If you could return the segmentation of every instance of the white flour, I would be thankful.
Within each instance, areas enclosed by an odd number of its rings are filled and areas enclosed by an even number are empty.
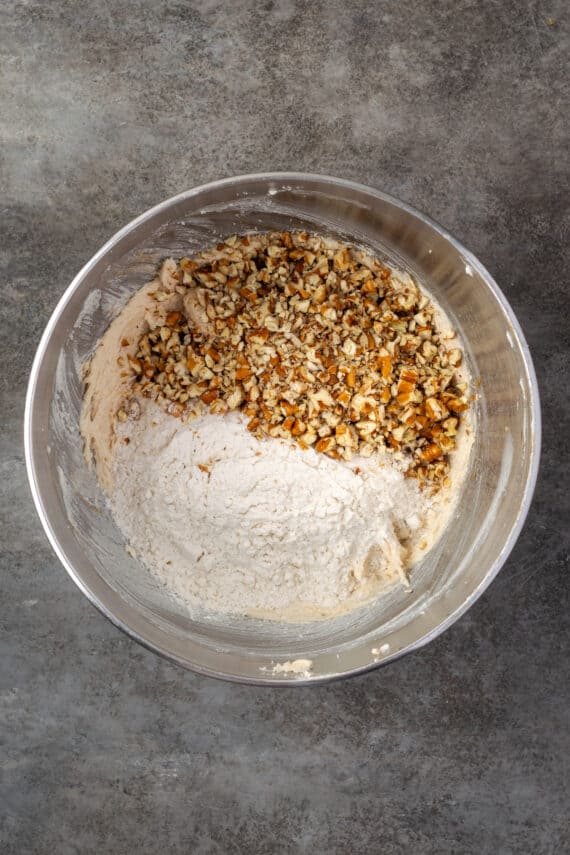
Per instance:
[[[240,415],[206,416],[184,425],[152,404],[145,404],[140,420],[120,425],[111,508],[134,554],[173,592],[188,602],[220,611],[248,613],[308,605],[332,611],[367,586],[405,579],[406,549],[425,533],[423,516],[427,505],[416,484],[389,462],[384,465],[361,459],[346,464],[280,440],[258,441],[246,429]],[[399,541],[407,537],[406,547]]]

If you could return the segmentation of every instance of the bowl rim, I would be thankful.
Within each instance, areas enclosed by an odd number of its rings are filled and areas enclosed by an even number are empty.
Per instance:
[[[24,418],[24,450],[27,475],[36,511],[52,548],[69,575],[91,603],[118,628],[146,648],[166,659],[198,674],[241,684],[261,686],[315,686],[366,673],[391,663],[431,642],[445,631],[470,609],[489,586],[505,563],[519,537],[529,512],[537,480],[540,460],[542,428],[540,400],[537,378],[529,347],[519,322],[508,301],[493,277],[481,262],[439,223],[414,207],[389,194],[362,183],[323,174],[284,171],[242,174],[209,182],[171,196],[141,213],[112,235],[81,268],[63,292],[51,314],[40,339],[31,368],[26,392]],[[501,549],[482,581],[459,606],[434,627],[404,648],[363,666],[329,674],[299,677],[251,677],[221,672],[184,659],[155,642],[148,639],[115,615],[86,584],[66,555],[51,525],[49,515],[44,503],[34,458],[33,445],[34,422],[33,405],[40,368],[54,329],[73,294],[90,270],[124,237],[149,219],[178,203],[209,190],[254,181],[272,183],[308,181],[334,185],[366,194],[393,205],[420,219],[454,247],[490,288],[509,321],[520,349],[529,384],[530,432],[530,460],[519,513]]]

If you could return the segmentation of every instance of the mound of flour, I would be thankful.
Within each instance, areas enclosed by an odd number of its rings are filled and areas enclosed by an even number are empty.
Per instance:
[[[383,466],[360,459],[346,464],[284,441],[260,441],[251,436],[239,414],[201,417],[186,425],[161,411],[156,405],[145,403],[140,420],[120,425],[114,464],[114,486],[110,500],[114,516],[135,555],[172,592],[188,602],[219,611],[244,613],[287,608],[296,602],[332,610],[369,582],[403,579],[406,553],[402,541],[420,531],[426,503],[415,483],[388,461]]]

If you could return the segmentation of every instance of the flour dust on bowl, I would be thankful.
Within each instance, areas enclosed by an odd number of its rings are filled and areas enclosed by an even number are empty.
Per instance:
[[[184,193],[150,210],[114,236],[75,278],[55,310],[38,349],[28,389],[25,437],[28,474],[37,508],[52,545],[75,582],[102,612],[141,643],[192,670],[242,683],[311,684],[359,673],[422,646],[465,612],[501,568],[523,525],[537,474],[540,437],[538,394],[528,349],[512,310],[481,263],[438,226],[411,208],[369,187],[320,176],[281,173],[227,179]],[[303,326],[301,312],[314,318],[320,300],[318,278],[310,280],[301,266],[294,277],[299,292],[287,298],[300,317],[278,329],[292,335],[290,354],[302,353],[304,363],[292,366],[279,365],[279,353],[265,369],[261,362],[273,326],[254,325],[249,308],[259,297],[275,309],[273,263],[256,266],[258,292],[252,296],[248,282],[240,283],[239,324],[247,325],[232,355],[222,296],[210,320],[218,325],[219,348],[213,348],[200,324],[198,289],[187,295],[184,288],[185,270],[177,269],[171,292],[157,300],[180,300],[160,321],[174,331],[144,326],[133,344],[129,335],[118,342],[126,348],[124,375],[141,393],[116,429],[117,450],[107,473],[112,481],[122,465],[132,480],[111,508],[101,484],[85,457],[80,425],[86,380],[89,418],[81,424],[84,438],[99,418],[93,448],[100,461],[107,394],[112,409],[123,400],[97,381],[97,344],[109,329],[119,329],[122,308],[158,274],[168,277],[164,259],[185,259],[192,279],[192,259],[208,248],[223,246],[231,235],[325,235],[336,246],[349,244],[422,285],[457,334],[463,366],[477,386],[470,406],[471,444],[457,500],[452,505],[441,536],[419,554],[409,570],[409,583],[351,603],[351,609],[337,608],[341,562],[337,581],[321,574],[329,533],[326,504],[347,509],[345,536],[339,537],[332,555],[364,568],[357,549],[366,551],[371,529],[377,533],[387,520],[377,513],[378,477],[393,507],[412,506],[419,480],[446,478],[444,449],[454,447],[453,435],[463,406],[458,374],[443,379],[450,413],[438,412],[438,441],[426,445],[433,424],[382,436],[373,412],[373,391],[366,387],[359,367],[377,362],[388,378],[393,359],[405,359],[412,374],[401,389],[387,391],[387,408],[414,404],[413,372],[423,370],[424,349],[413,366],[411,353],[380,350],[371,324],[368,352],[365,328],[344,353],[348,364],[321,367],[332,372],[331,395],[307,404],[300,414],[287,410],[301,405],[284,384],[275,405],[266,390],[280,370],[300,394],[317,369],[307,362],[312,332]],[[405,480],[400,470],[368,471],[371,447],[416,442],[417,469]],[[389,558],[404,540],[411,549],[418,514],[410,513],[383,533],[380,566],[398,571],[398,556]],[[262,592],[248,609],[250,588],[259,586],[263,570],[278,577],[283,619],[271,619]],[[273,526],[249,498],[272,483],[261,503],[266,510],[281,490],[289,510]],[[292,605],[287,585],[306,583],[305,602],[314,600],[316,586],[322,586],[323,613],[311,608],[302,613]],[[372,395],[368,411],[347,416],[344,423],[338,407],[347,386],[361,394],[359,407]],[[201,590],[171,591],[180,579],[179,561],[207,569],[191,577]],[[200,394],[208,412],[199,412],[180,430],[182,410],[189,396]],[[348,292],[352,286],[341,279],[343,261],[329,259],[330,282]],[[138,558],[156,550],[163,576],[147,571]],[[248,567],[248,543],[267,544],[258,567]],[[304,545],[315,573],[303,577],[287,570],[302,562]],[[160,395],[171,412],[149,411],[143,394]],[[291,487],[301,479],[309,505],[304,516]],[[228,567],[237,567],[243,584],[229,593]],[[365,298],[377,286],[364,275],[358,285]],[[362,588],[362,578],[352,579],[343,596]],[[202,501],[209,513],[186,515]],[[224,567],[224,586],[216,585],[216,568]],[[310,248],[287,245],[287,253],[311,252]],[[272,407],[283,407],[282,419],[277,427]],[[410,426],[414,417],[408,411],[396,413]],[[383,298],[380,267],[373,274]],[[334,311],[324,323],[332,336]],[[425,332],[430,325],[420,316],[417,323]],[[391,322],[400,323],[397,304]]]

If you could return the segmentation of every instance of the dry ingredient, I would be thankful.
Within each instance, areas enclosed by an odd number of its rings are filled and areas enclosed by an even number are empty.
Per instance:
[[[393,270],[361,250],[303,232],[234,236],[191,259],[166,260],[160,278],[161,286],[151,295],[158,305],[154,326],[139,339],[135,355],[128,353],[126,361],[133,376],[132,393],[157,400],[170,414],[184,419],[200,413],[222,414],[239,408],[248,418],[248,428],[255,436],[292,439],[336,459],[350,460],[355,453],[364,458],[387,448],[408,459],[407,474],[435,490],[446,482],[461,417],[468,407],[467,387],[457,370],[463,360],[460,348],[450,347],[437,326],[435,308],[410,275]],[[138,404],[135,397],[118,410],[119,420],[136,417]],[[175,291],[181,298],[180,310],[160,312],[159,307]]]
[[[115,485],[111,499],[113,513],[132,550],[170,591],[186,602],[221,612],[266,612],[312,606],[326,613],[387,585],[407,582],[405,569],[424,536],[422,524],[431,501],[387,459],[362,459],[348,465],[281,439],[259,442],[246,428],[246,418],[237,412],[221,417],[206,414],[185,425],[150,402],[143,402],[139,419],[121,424],[115,459]]]
[[[443,325],[441,313],[410,275],[390,268],[362,250],[304,232],[236,235],[193,257],[165,260],[156,279],[142,288],[114,320],[85,371],[86,389],[81,421],[87,456],[96,460],[98,474],[129,547],[163,584],[187,603],[222,612],[240,612],[298,619],[305,607],[326,616],[376,594],[384,585],[407,580],[408,569],[435,543],[450,513],[467,463],[468,384],[454,333]]]

